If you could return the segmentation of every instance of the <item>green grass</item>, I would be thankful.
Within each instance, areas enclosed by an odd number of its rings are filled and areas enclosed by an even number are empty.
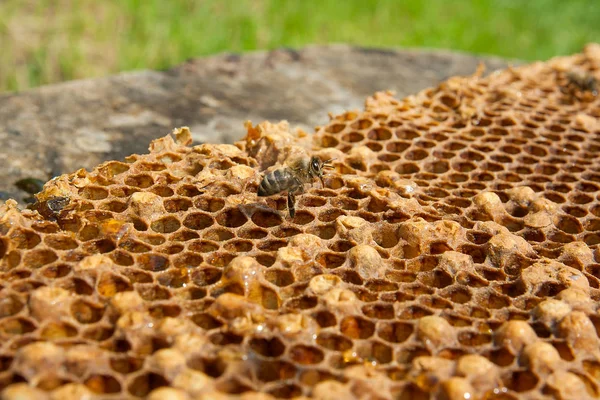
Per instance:
[[[588,42],[600,42],[600,7],[597,0],[444,0],[417,1],[383,0],[90,0],[0,0],[0,91],[14,91],[65,80],[101,76],[132,69],[163,69],[177,64],[187,59],[222,52],[236,52],[283,47],[300,47],[309,44],[344,43],[380,47],[414,47],[443,48],[532,60],[577,52]]]

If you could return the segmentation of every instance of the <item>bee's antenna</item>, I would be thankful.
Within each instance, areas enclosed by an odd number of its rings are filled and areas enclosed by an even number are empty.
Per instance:
[[[334,166],[330,164],[336,159],[334,157],[323,162],[323,166],[321,167],[329,169],[334,169]]]

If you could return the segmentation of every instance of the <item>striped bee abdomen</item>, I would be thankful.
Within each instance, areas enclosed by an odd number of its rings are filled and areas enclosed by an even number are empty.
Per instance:
[[[263,177],[258,189],[258,196],[269,196],[288,190],[295,190],[298,186],[298,181],[289,168],[281,168],[283,169],[278,169],[267,174]]]

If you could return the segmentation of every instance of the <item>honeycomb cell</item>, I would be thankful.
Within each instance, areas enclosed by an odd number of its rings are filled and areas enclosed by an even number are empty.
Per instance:
[[[206,197],[202,196],[195,201],[194,204],[195,207],[201,210],[212,213],[217,212],[223,208],[225,204],[223,198],[218,198]]]
[[[275,269],[271,268],[265,272],[265,279],[276,286],[281,287],[285,287],[291,285],[294,281],[294,275],[288,270],[279,269]]]
[[[181,225],[178,219],[174,217],[165,217],[155,221],[150,224],[150,228],[155,232],[165,234],[171,233],[177,231]]]
[[[124,181],[125,185],[132,186],[138,188],[148,188],[154,184],[154,180],[150,175],[146,174],[140,174],[136,175],[131,175],[126,177]]]
[[[264,338],[255,338],[249,341],[249,345],[250,349],[256,353],[264,357],[273,358],[279,357],[283,354],[285,350],[285,346],[281,340],[276,337],[268,339]]]
[[[203,213],[192,213],[187,215],[183,221],[183,225],[188,228],[192,230],[202,230],[211,226],[214,222],[213,218],[209,214]]]
[[[402,343],[406,341],[413,334],[414,330],[413,325],[409,323],[401,322],[387,322],[381,324],[378,328],[377,333],[380,338],[388,342],[395,343]]]
[[[191,200],[184,198],[175,198],[173,199],[164,200],[163,205],[166,211],[172,213],[184,212],[194,206]]]
[[[375,324],[369,320],[359,317],[346,317],[340,321],[340,332],[346,336],[353,339],[366,339],[372,336],[375,330]]]
[[[351,143],[355,143],[360,142],[364,139],[364,135],[358,132],[350,132],[350,133],[343,135],[341,139],[346,142]]]
[[[41,241],[41,239],[39,235],[29,230],[19,229],[15,229],[9,236],[10,240],[14,243],[15,247],[19,249],[31,249],[37,246]]]
[[[24,264],[36,269],[55,261],[59,258],[54,251],[46,249],[40,249],[36,250],[33,250],[25,254],[22,261]]]
[[[280,225],[283,221],[282,217],[278,213],[267,211],[256,211],[252,216],[252,222],[258,226],[264,228],[268,228]],[[298,214],[295,215],[298,216]]]
[[[128,393],[134,396],[139,397],[143,397],[147,395],[154,390],[161,387],[169,385],[168,381],[161,375],[154,373],[144,373],[146,374],[141,374],[136,377],[132,379],[127,388]]]
[[[162,271],[169,267],[169,259],[162,255],[150,253],[144,253],[136,257],[136,266],[143,269],[147,271],[153,272]]]
[[[324,354],[321,350],[317,348],[312,346],[302,345],[295,345],[288,350],[289,358],[301,365],[312,365],[321,363],[324,359]]]
[[[79,194],[82,198],[90,200],[102,200],[108,197],[109,193],[105,188],[98,186],[86,186],[79,191]]]
[[[100,210],[104,210],[116,213],[120,213],[126,210],[128,206],[127,205],[126,203],[119,201],[112,201],[104,203],[99,207]]]
[[[224,227],[235,228],[239,227],[245,224],[249,220],[240,210],[236,208],[226,210],[222,211],[216,218],[217,223]]]
[[[207,240],[218,242],[226,241],[235,237],[234,233],[227,229],[221,228],[216,228],[214,229],[208,230],[203,233],[203,238]]]
[[[80,299],[76,300],[72,303],[70,308],[71,314],[77,321],[83,324],[87,324],[94,323],[98,322],[103,317],[104,311],[104,307],[100,305],[94,304],[90,302],[85,300]]]

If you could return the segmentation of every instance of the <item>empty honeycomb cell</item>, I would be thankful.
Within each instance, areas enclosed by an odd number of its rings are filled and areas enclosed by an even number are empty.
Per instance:
[[[581,233],[584,230],[581,224],[576,218],[566,215],[559,216],[554,220],[554,225],[564,233],[575,234]]]
[[[26,318],[19,318],[8,318],[0,320],[0,335],[5,336],[9,335],[10,336],[27,334],[36,330],[36,325],[30,320]]]
[[[76,336],[78,332],[76,328],[72,325],[67,323],[61,322],[63,323],[49,323],[42,327],[40,333],[40,337],[44,339],[49,339],[49,340],[66,338]]]
[[[382,339],[388,342],[395,343],[402,343],[406,341],[414,333],[414,328],[412,324],[404,322],[386,322],[381,324],[380,324],[377,330],[377,335]]]
[[[163,205],[167,212],[174,213],[186,211],[193,206],[192,202],[188,199],[184,198],[176,198],[172,199],[164,200]]]
[[[203,268],[195,269],[193,273],[192,278],[195,284],[199,286],[206,286],[211,285],[217,282],[221,279],[222,273],[220,269],[212,267],[201,267]]]
[[[131,380],[127,386],[127,392],[133,396],[140,397],[144,397],[157,388],[169,385],[168,381],[161,375],[155,373],[149,372],[150,373],[140,374]],[[119,391],[121,390],[119,386]]]
[[[354,317],[350,316],[343,318],[340,322],[340,332],[349,337],[353,339],[366,339],[370,337],[374,334],[375,329],[375,325],[372,321],[359,317]]]
[[[538,385],[539,379],[533,372],[525,370],[518,370],[520,371],[515,371],[508,377],[504,381],[506,387],[519,393],[531,391]]]
[[[153,272],[162,271],[169,267],[169,260],[162,255],[150,253],[145,253],[137,256],[136,259],[136,266],[143,269],[147,271]]]
[[[123,266],[128,266],[133,265],[134,261],[132,256],[123,251],[119,250],[117,250],[110,253],[109,256],[116,264]]]
[[[240,227],[246,223],[248,219],[238,208],[232,208],[227,210],[222,211],[216,218],[217,223],[225,227],[234,228]]]
[[[593,197],[579,192],[575,192],[570,194],[569,195],[569,199],[572,203],[580,205],[583,204],[588,204],[592,202],[593,201]]]
[[[596,231],[600,231],[600,219],[594,218],[596,219],[590,219],[586,222],[585,226],[585,230],[588,231],[594,232]]]
[[[217,242],[226,241],[235,237],[234,233],[227,229],[219,228],[208,230],[203,233],[203,238],[207,240]]]
[[[124,173],[128,171],[130,167],[126,164],[118,161],[110,161],[103,164],[98,167],[98,174],[108,179],[112,179],[116,176]]]
[[[184,250],[184,246],[180,244],[176,244],[168,246],[167,246],[160,250],[161,253],[170,254],[175,254],[179,253]]]
[[[275,262],[276,258],[271,255],[267,254],[259,254],[255,257],[257,261],[257,262],[264,266],[268,267],[272,266]]]
[[[373,240],[380,246],[384,248],[393,248],[398,244],[399,240],[399,236],[397,231],[397,227],[389,224],[384,224],[377,228],[373,233]]]
[[[447,172],[450,168],[448,162],[444,161],[436,161],[434,162],[426,163],[424,166],[424,170],[431,173],[438,174],[442,174]]]
[[[111,195],[118,198],[125,198],[130,197],[130,196],[138,191],[138,189],[125,186],[115,185],[112,186],[110,190],[110,195]]]
[[[225,244],[224,249],[230,251],[240,253],[242,253],[247,252],[252,250],[253,246],[252,242],[251,242],[247,240],[235,240],[229,242]]]
[[[272,358],[276,358],[281,356],[285,351],[285,346],[283,342],[277,337],[271,338],[254,338],[249,342],[249,346],[251,350],[260,355],[264,357]]]
[[[127,208],[127,204],[123,202],[114,200],[116,201],[111,201],[101,204],[99,207],[100,210],[110,211],[116,213],[120,213],[126,210]]]
[[[270,269],[265,272],[265,279],[276,286],[283,287],[291,285],[294,281],[294,277],[292,273],[287,270],[274,269]]]
[[[174,192],[170,187],[161,185],[153,186],[150,190],[150,192],[155,194],[161,197],[170,197],[174,195]]]
[[[100,230],[97,226],[91,225],[85,225],[87,226],[82,227],[78,234],[78,238],[83,241],[87,241],[95,239],[100,235]]]
[[[32,231],[23,229],[15,229],[10,233],[9,238],[14,244],[16,248],[21,249],[31,249],[37,246],[41,241],[41,239],[39,235]],[[6,250],[6,245],[4,247]]]
[[[291,310],[296,309],[302,310],[306,310],[314,308],[318,305],[318,298],[313,296],[303,296],[291,299],[286,303],[286,307]]]
[[[258,226],[264,228],[268,228],[280,225],[283,221],[282,217],[278,213],[267,211],[256,211],[252,216],[252,222]]]
[[[369,142],[365,143],[365,146],[372,150],[372,151],[377,152],[381,151],[383,147],[380,143],[376,142]]]
[[[166,169],[165,165],[161,163],[151,162],[141,162],[137,164],[137,166],[140,170],[149,171],[161,171]]]
[[[58,257],[54,251],[47,249],[35,249],[27,252],[23,258],[22,262],[29,266],[36,269],[48,264],[52,263],[58,259]]]
[[[316,258],[317,262],[324,266],[325,268],[329,268],[331,269],[336,268],[344,264],[346,259],[345,255],[337,254],[332,252],[323,253],[319,254]]]
[[[164,235],[159,234],[145,233],[141,233],[137,235],[140,239],[149,244],[153,246],[158,246],[163,244],[166,240],[164,236]]]
[[[18,296],[14,295],[7,295],[5,292],[0,298],[0,319],[17,314],[24,307],[24,303]]]
[[[376,303],[372,304],[368,304],[362,307],[361,311],[366,317],[376,319],[384,319],[382,320],[393,319],[395,316],[395,312],[393,306],[389,304],[379,304]]]
[[[159,275],[157,278],[158,283],[164,286],[172,288],[176,288],[185,287],[189,281],[189,278],[187,269],[192,266],[187,266],[185,267],[181,267],[177,269],[167,271]]]
[[[86,300],[78,299],[73,302],[70,307],[71,315],[79,322],[83,324],[89,324],[97,322],[103,317],[104,311],[104,307],[100,305],[92,303]]]
[[[202,213],[192,213],[187,215],[183,221],[183,225],[188,228],[194,230],[202,230],[213,225],[214,221],[212,217],[208,214]]]
[[[143,220],[136,218],[132,218],[131,221],[133,225],[135,230],[140,231],[146,231],[148,228],[148,224],[146,224]]]
[[[148,301],[167,300],[171,298],[171,292],[167,289],[163,287],[156,285],[137,285],[136,290],[143,299]]]
[[[538,157],[545,157],[548,153],[543,147],[535,145],[527,145],[529,146],[524,146],[523,150],[527,153],[533,156]]]
[[[82,332],[82,336],[86,339],[97,341],[104,341],[112,337],[114,333],[114,329],[104,326],[91,326]]]
[[[86,243],[82,244],[82,248],[87,252],[93,254],[101,254],[108,253],[114,250],[116,247],[115,243],[110,239],[99,239],[97,240],[93,240]]]
[[[206,313],[201,313],[197,314],[193,314],[190,318],[194,323],[200,327],[205,330],[210,330],[218,328],[222,326],[221,322],[212,316]]]
[[[243,337],[230,332],[217,332],[210,335],[209,339],[212,344],[224,346],[229,345],[236,345],[241,343],[244,339]]]
[[[181,225],[178,219],[174,217],[164,217],[155,221],[150,224],[150,228],[155,232],[165,234],[171,233],[177,231]]]
[[[216,251],[221,247],[218,242],[211,241],[205,240],[194,240],[193,242],[189,243],[187,247],[191,252],[198,253],[208,253]]]
[[[40,271],[40,275],[47,278],[52,279],[61,278],[70,274],[71,272],[71,266],[64,264],[60,264],[56,265],[50,265],[44,268]]]
[[[428,157],[428,152],[424,150],[419,149],[415,149],[409,151],[404,154],[404,159],[414,161],[419,161],[424,159]]]
[[[327,239],[331,239],[336,235],[336,231],[335,226],[331,225],[332,224],[329,224],[325,225],[316,225],[309,228],[308,227],[307,233],[309,233],[319,237],[319,238],[327,240]]]
[[[334,137],[330,135],[323,135],[320,139],[320,143],[321,147],[325,148],[329,148],[336,147],[339,145],[339,141]]]
[[[138,188],[147,188],[151,187],[154,183],[153,179],[150,175],[146,174],[139,174],[137,175],[129,175],[124,179],[124,183],[129,186],[132,186]]]
[[[225,203],[222,198],[218,198],[208,197],[203,196],[198,198],[198,199],[194,201],[194,206],[199,209],[204,211],[213,213],[217,212],[223,208]]]
[[[224,267],[228,265],[237,255],[230,253],[219,252],[217,253],[213,253],[207,256],[206,261],[207,263],[216,267]]]
[[[392,134],[389,129],[383,128],[377,128],[368,132],[367,137],[371,140],[376,140],[381,141],[388,140],[392,138]]]
[[[79,194],[82,198],[90,200],[102,200],[108,197],[109,193],[105,188],[98,186],[86,186],[80,189]]]
[[[597,192],[599,189],[598,185],[585,182],[579,182],[575,187],[575,189],[581,191],[581,192],[592,193]]]
[[[587,245],[591,246],[595,245],[600,244],[600,235],[598,234],[587,234],[589,235],[585,235],[583,240]]]
[[[364,140],[364,135],[361,133],[354,131],[356,132],[351,132],[344,135],[343,135],[341,139],[346,142],[351,143],[356,143],[361,141]]]
[[[159,160],[162,163],[167,165],[181,161],[181,156],[171,153],[166,153],[162,154]]]
[[[116,293],[131,290],[131,285],[127,279],[112,273],[104,273],[101,277],[96,286],[96,290],[101,296],[110,297],[114,296]]]

